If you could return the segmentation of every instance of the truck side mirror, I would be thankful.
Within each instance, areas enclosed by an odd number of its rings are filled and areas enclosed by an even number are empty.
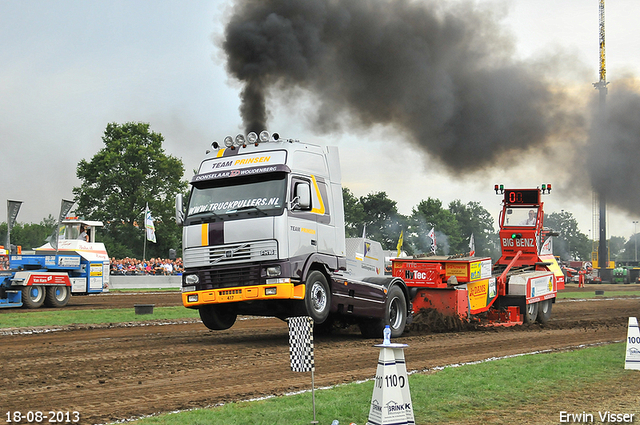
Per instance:
[[[295,198],[293,204],[293,209],[300,209],[305,210],[310,209],[311,205],[311,192],[309,183],[303,182],[296,184],[295,194]]]
[[[183,202],[183,198],[182,194],[178,193],[176,196],[175,205],[175,212],[176,216],[175,217],[176,222],[180,227],[183,223],[184,219]]]

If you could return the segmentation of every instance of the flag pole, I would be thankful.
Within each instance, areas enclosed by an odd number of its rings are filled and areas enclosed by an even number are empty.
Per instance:
[[[318,424],[318,422],[316,418],[316,413],[315,392],[314,371],[313,367],[311,371],[312,391],[312,395],[313,415],[313,420],[310,424]]]
[[[144,236],[143,255],[143,261],[147,260],[146,259],[146,252],[147,234],[146,223],[148,207],[148,202],[145,207],[145,209],[143,217],[143,228]]]

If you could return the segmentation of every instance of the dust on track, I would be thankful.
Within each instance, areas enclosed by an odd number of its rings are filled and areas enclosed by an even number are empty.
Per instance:
[[[0,335],[3,358],[0,368],[0,398],[3,410],[79,411],[82,423],[105,423],[162,412],[216,405],[222,403],[309,389],[309,376],[289,371],[288,326],[278,319],[259,318],[251,320],[239,320],[230,330],[211,332],[196,320],[172,323],[151,320],[137,325],[122,324],[71,326],[55,332]],[[439,333],[411,329],[395,341],[408,344],[404,353],[410,370],[425,370],[440,366],[540,350],[560,350],[576,346],[623,340],[626,335],[628,316],[640,316],[640,298],[619,297],[627,290],[638,290],[636,285],[596,285],[597,289],[606,288],[607,299],[575,302],[559,300],[553,307],[550,324]],[[316,386],[328,386],[372,378],[375,373],[379,351],[371,346],[380,341],[363,339],[355,330],[344,330],[336,335],[315,338]],[[179,292],[117,293],[72,298],[68,309],[126,308],[142,302],[159,306],[181,305]],[[592,292],[595,286],[588,286],[583,292]],[[609,299],[611,291],[617,296]]]

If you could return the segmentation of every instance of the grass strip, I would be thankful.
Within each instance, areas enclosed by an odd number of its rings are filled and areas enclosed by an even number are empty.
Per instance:
[[[155,320],[176,320],[188,318],[199,318],[198,311],[181,306],[159,307],[154,307],[152,314],[145,314],[137,315],[132,304],[132,308],[108,309],[87,309],[83,310],[55,309],[41,309],[27,310],[19,309],[15,312],[3,312],[0,316],[0,329],[7,328],[46,326],[62,326],[74,324],[85,324],[116,323]]]
[[[633,372],[623,369],[625,348],[623,343],[619,343],[573,351],[529,355],[458,367],[449,367],[434,373],[418,373],[410,375],[409,380],[416,424],[444,423],[472,421],[480,416],[499,411],[510,411],[516,406],[533,405],[542,406],[545,401],[562,396],[567,393]],[[135,425],[186,425],[211,424],[242,425],[307,424],[313,419],[311,392],[256,401],[232,403],[217,407],[157,416],[134,421]],[[316,403],[317,419],[320,424],[329,424],[337,418],[341,424],[366,424],[373,390],[373,381],[364,383],[343,385],[327,390],[316,391]],[[300,381],[310,380],[309,374],[301,374]],[[372,365],[373,376],[377,365]],[[409,369],[411,359],[407,358]]]

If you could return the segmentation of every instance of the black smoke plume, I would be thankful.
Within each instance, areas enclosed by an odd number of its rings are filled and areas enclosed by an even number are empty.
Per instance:
[[[586,151],[586,161],[585,172],[587,169],[591,185],[596,192],[605,195],[607,204],[615,206],[637,216],[640,210],[640,96],[635,90],[631,81],[619,80],[610,89],[606,99],[604,108],[594,107],[594,116],[592,128]]]
[[[501,17],[490,7],[484,7],[473,1],[343,0],[236,0],[224,32],[222,46],[226,55],[228,73],[243,83],[241,113],[246,131],[259,131],[267,128],[267,99],[277,94],[288,103],[296,104],[295,97],[285,95],[293,92],[308,93],[315,103],[305,110],[315,130],[324,133],[338,131],[346,124],[367,128],[376,125],[390,126],[400,131],[408,143],[440,161],[454,175],[502,165],[524,153],[565,141],[567,153],[575,150],[577,134],[582,138],[579,163],[587,168],[576,172],[593,171],[592,178],[597,189],[601,174],[610,176],[607,184],[619,187],[624,180],[617,180],[621,171],[631,172],[626,165],[609,174],[611,163],[593,165],[600,150],[629,150],[609,158],[615,161],[638,157],[638,119],[623,123],[633,127],[617,141],[595,135],[591,139],[596,145],[585,145],[589,117],[586,108],[570,101],[560,84],[545,72],[549,64],[516,59],[514,41],[500,24]],[[626,114],[638,110],[639,105],[628,98]],[[613,115],[619,109],[611,101]],[[605,139],[608,147],[600,146]]]

